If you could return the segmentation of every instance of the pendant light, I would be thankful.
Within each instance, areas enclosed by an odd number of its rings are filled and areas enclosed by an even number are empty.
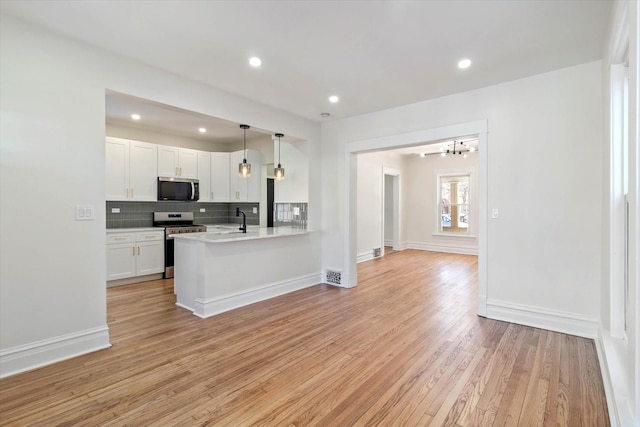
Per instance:
[[[284,136],[284,135],[280,133],[276,133],[274,136],[278,138],[278,164],[276,168],[274,168],[274,178],[277,180],[283,180],[285,175],[285,171],[282,167],[280,161],[280,138]]]
[[[240,124],[240,128],[243,129],[244,134],[243,137],[243,149],[244,155],[243,162],[239,164],[239,176],[246,178],[251,176],[251,165],[247,161],[246,156],[247,158],[246,143],[246,130],[250,128],[250,126],[245,124]]]

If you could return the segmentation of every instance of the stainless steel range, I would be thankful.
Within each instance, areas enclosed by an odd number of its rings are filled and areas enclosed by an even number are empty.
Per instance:
[[[206,226],[193,224],[194,217],[193,212],[154,212],[154,218],[153,225],[156,227],[162,227],[165,231],[165,265],[164,278],[170,278],[174,277],[174,240],[172,235],[182,233],[187,233],[206,232]]]

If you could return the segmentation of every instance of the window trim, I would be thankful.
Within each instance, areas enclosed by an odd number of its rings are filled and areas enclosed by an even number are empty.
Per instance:
[[[476,170],[473,168],[457,168],[453,169],[438,169],[434,170],[435,194],[433,230],[432,236],[462,239],[473,239],[477,238],[477,231],[478,213],[476,207],[477,188],[476,175]],[[441,231],[440,226],[441,182],[441,178],[452,177],[457,176],[467,176],[469,180],[469,215],[470,219],[468,223],[468,228],[466,233]]]

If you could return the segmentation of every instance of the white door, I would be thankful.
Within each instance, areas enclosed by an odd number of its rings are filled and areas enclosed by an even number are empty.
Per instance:
[[[127,200],[129,196],[129,141],[116,138],[107,138],[105,147],[106,171],[106,201],[114,201]]]
[[[136,245],[136,253],[137,257],[136,264],[136,276],[145,275],[158,273],[162,273],[164,270],[164,241],[153,241],[149,242],[138,242]]]
[[[230,153],[211,153],[211,163],[212,167],[211,174],[211,181],[212,201],[217,202],[230,202]]]
[[[158,145],[157,162],[157,168],[158,176],[165,177],[175,177],[179,176],[178,161],[178,156],[179,149],[175,147],[166,146]]]
[[[178,166],[178,176],[182,178],[194,179],[198,179],[198,151],[194,150],[186,149],[179,149]]]
[[[157,146],[153,144],[135,141],[131,141],[130,150],[130,186],[131,190],[130,199],[140,201],[157,201]]]
[[[199,152],[198,155],[197,165],[199,185],[199,201],[204,202],[208,202],[212,201],[212,191],[211,184],[212,174],[211,165],[212,153],[208,152]]]
[[[134,277],[136,274],[136,258],[135,254],[136,250],[135,243],[131,242],[127,243],[109,244],[106,249],[107,255],[107,280],[113,280]]]

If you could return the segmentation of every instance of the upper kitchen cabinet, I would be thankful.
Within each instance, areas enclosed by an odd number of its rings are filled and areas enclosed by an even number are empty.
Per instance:
[[[158,176],[165,177],[177,177],[193,179],[198,179],[198,151],[190,149],[158,145],[158,151],[157,160]]]
[[[200,196],[199,201],[204,202],[230,202],[230,187],[229,181],[230,167],[230,154],[217,152],[201,152],[198,153],[198,178],[200,186]]]
[[[261,191],[262,157],[260,152],[253,150],[247,150],[247,161],[251,166],[251,175],[247,178],[240,177],[238,174],[238,165],[243,162],[244,156],[244,151],[238,151],[230,154],[230,187],[231,193],[230,202],[255,202],[259,203],[261,200]]]
[[[225,153],[213,152],[211,155],[211,185],[212,197],[211,201],[216,202],[230,202],[230,153]]]
[[[157,146],[154,144],[117,138],[107,137],[105,148],[106,170],[106,201],[157,201]]]

